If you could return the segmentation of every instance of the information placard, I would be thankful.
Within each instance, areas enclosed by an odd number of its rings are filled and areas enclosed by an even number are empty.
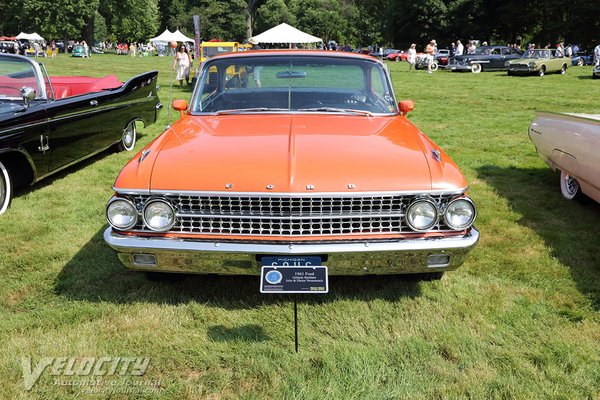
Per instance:
[[[304,267],[276,266],[267,266],[263,265],[261,269],[261,276],[260,293],[277,293],[281,294],[290,293],[306,293],[321,294],[328,293],[328,275],[326,266],[308,266]]]

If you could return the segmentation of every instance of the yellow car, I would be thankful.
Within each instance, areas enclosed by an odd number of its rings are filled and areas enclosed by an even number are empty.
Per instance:
[[[240,46],[245,46],[240,44],[237,42],[210,42],[202,42],[200,46],[200,62],[196,68],[190,72],[190,80],[194,83],[197,75],[203,63],[210,58],[216,55],[225,53],[241,51]],[[231,72],[234,74],[234,71]]]

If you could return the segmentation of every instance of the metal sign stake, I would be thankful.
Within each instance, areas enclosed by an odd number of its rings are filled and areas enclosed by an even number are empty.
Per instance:
[[[294,295],[294,320],[295,340],[295,352],[298,353],[298,346],[299,348],[298,341],[298,327],[297,308],[297,295]]]

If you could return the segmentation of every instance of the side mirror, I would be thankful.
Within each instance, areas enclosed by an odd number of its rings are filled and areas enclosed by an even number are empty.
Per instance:
[[[186,100],[174,100],[173,103],[173,108],[176,110],[180,111],[180,114],[183,115],[184,111],[186,111],[188,108],[188,104]]]
[[[36,93],[35,89],[32,88],[27,86],[23,86],[20,90],[22,97],[26,107],[28,108],[35,99],[36,97]]]
[[[414,102],[411,100],[403,100],[399,102],[399,108],[403,115],[408,115],[406,114],[414,109]]]

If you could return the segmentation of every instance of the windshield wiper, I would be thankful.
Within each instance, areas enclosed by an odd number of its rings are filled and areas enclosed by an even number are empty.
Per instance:
[[[320,112],[326,112],[345,113],[349,113],[362,115],[369,116],[374,116],[370,111],[351,109],[344,108],[326,107],[315,107],[313,108],[306,108],[298,109],[297,111]]]
[[[234,109],[222,110],[218,111],[215,113],[216,115],[237,114],[257,112],[261,112],[284,111],[290,111],[289,109],[285,108],[276,108],[260,107],[257,107],[253,108],[248,108]]]

